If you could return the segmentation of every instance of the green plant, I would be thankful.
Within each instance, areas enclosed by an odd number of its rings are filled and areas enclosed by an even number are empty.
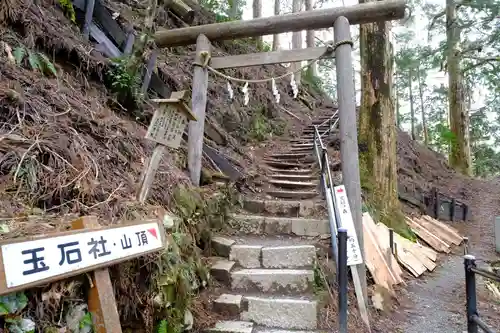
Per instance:
[[[158,326],[157,333],[166,333],[168,332],[167,327],[168,329],[167,325],[167,321],[163,319],[164,320],[161,320]]]
[[[113,58],[111,66],[107,73],[110,83],[112,91],[117,94],[119,99],[124,99],[131,98],[136,99],[139,95],[141,79],[140,76],[139,67],[136,62],[134,57],[130,56],[126,56],[118,58]]]
[[[27,306],[28,300],[24,292],[16,292],[18,293],[7,294],[9,295],[0,296],[0,316],[19,313],[23,309]]]
[[[54,65],[48,58],[46,55],[40,52],[34,52],[27,48],[23,46],[19,46],[14,49],[13,54],[17,65],[21,66],[26,59],[32,70],[36,71],[40,71],[43,75],[52,76],[57,76],[57,71]]]
[[[184,330],[184,318],[190,307],[192,301],[199,289],[208,285],[209,281],[209,272],[202,260],[200,248],[210,244],[210,233],[212,228],[220,228],[228,217],[231,209],[235,202],[235,194],[230,187],[214,195],[206,196],[203,192],[188,187],[180,186],[173,193],[173,206],[175,214],[179,220],[172,230],[167,249],[161,256],[157,264],[159,269],[154,277],[156,289],[155,301],[160,309],[160,316],[161,320],[158,326],[158,332],[179,333]]]
[[[93,323],[92,318],[92,314],[89,312],[87,312],[81,319],[79,322],[79,328],[82,329],[89,327],[92,331]]]
[[[76,24],[76,16],[74,8],[72,2],[69,0],[59,0],[59,5],[61,8],[64,14],[72,23]]]

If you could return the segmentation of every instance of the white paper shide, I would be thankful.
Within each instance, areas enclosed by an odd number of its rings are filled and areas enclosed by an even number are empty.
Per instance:
[[[347,265],[349,266],[361,264],[363,260],[357,236],[355,229],[349,204],[346,191],[344,185],[334,187],[335,201],[335,205],[337,209],[339,216],[340,222],[340,226],[347,229]]]
[[[158,223],[153,222],[117,228],[106,229],[80,233],[11,244],[1,245],[7,287],[10,288],[57,276],[77,270],[90,268],[97,265],[121,259],[136,257],[144,253],[160,249],[163,247],[162,239]]]

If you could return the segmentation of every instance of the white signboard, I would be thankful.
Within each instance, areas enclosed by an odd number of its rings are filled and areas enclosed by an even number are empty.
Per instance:
[[[2,245],[1,248],[7,288],[10,288],[57,276],[74,271],[89,268],[94,266],[129,257],[137,257],[142,254],[163,248],[162,237],[159,226],[157,222],[153,222],[122,227],[98,230],[17,243]]]
[[[187,116],[179,110],[173,105],[166,105],[156,110],[152,119],[145,138],[171,148],[178,148],[181,141],[183,132],[187,123]]]
[[[346,191],[344,185],[334,187],[335,203],[336,209],[339,215],[340,223],[339,227],[347,228],[347,265],[350,266],[361,264],[363,260],[358,241],[357,236],[354,225],[350,208]]]

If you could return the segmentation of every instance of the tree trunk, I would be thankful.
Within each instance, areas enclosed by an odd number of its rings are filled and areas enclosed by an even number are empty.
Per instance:
[[[400,128],[400,106],[398,92],[397,86],[398,85],[394,84],[395,97],[396,113],[396,124],[397,128]]]
[[[460,37],[460,33],[456,16],[456,5],[454,0],[446,0],[447,52],[448,82],[449,96],[449,107],[450,129],[454,136],[451,143],[449,160],[449,164],[464,174],[471,175],[470,154],[470,147],[468,131],[468,114],[465,101],[464,90],[464,84],[460,66],[459,52],[458,49]]]
[[[294,49],[298,49],[302,48],[302,31],[296,31],[298,32],[293,32],[292,37],[292,48]],[[301,10],[302,4],[302,0],[293,0],[292,6],[292,10],[294,13],[302,11]],[[301,73],[300,71],[295,74],[295,79],[297,86],[300,86],[301,80]],[[301,62],[298,62],[293,64],[292,65],[291,67],[294,72],[298,71],[301,67]]]
[[[417,69],[417,78],[419,90],[419,94],[421,107],[421,113],[422,121],[423,135],[424,143],[427,147],[428,143],[428,136],[426,119],[425,112],[423,96],[423,92],[421,79],[420,72],[420,67],[418,64]]]
[[[253,0],[253,18],[260,18],[262,15],[262,4],[261,0]],[[263,37],[261,36],[257,37],[255,37],[256,45],[259,51],[263,49]]]
[[[280,48],[280,35],[278,34],[274,34],[273,37],[273,41],[272,50],[274,51],[278,51]],[[280,14],[280,0],[275,0],[274,5],[274,14],[275,16],[279,16]]]
[[[390,52],[390,44],[388,39],[389,31],[388,22],[379,22],[360,25],[361,84],[362,90],[361,95],[359,143],[365,151],[360,153],[360,163],[361,181],[368,199],[375,209],[378,220],[395,229],[398,233],[408,235],[408,229],[400,208],[397,191],[396,135],[394,106],[392,102],[392,56]]]
[[[307,30],[306,35],[306,46],[307,48],[311,48],[315,46],[315,31],[313,30]],[[308,76],[311,77],[316,77],[318,76],[317,69],[317,63],[313,63],[308,69]],[[313,0],[305,0],[305,11],[309,11],[313,10]]]
[[[408,80],[409,82],[409,94],[410,104],[411,124],[411,136],[412,140],[416,140],[415,127],[415,119],[414,104],[412,86],[412,81],[413,71],[410,67]]]

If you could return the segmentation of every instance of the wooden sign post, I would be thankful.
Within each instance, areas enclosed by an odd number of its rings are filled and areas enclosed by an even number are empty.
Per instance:
[[[149,190],[153,182],[155,174],[158,168],[166,147],[174,148],[178,148],[180,144],[184,130],[188,121],[196,121],[196,118],[187,105],[186,102],[187,91],[180,91],[178,92],[173,92],[169,99],[151,99],[152,102],[160,103],[161,105],[155,112],[145,137],[147,139],[157,143],[152,155],[141,177],[140,187],[137,196],[138,201],[142,203],[146,200]]]
[[[151,220],[130,224],[105,227],[100,227],[95,217],[84,217],[72,222],[73,230],[55,233],[47,235],[40,235],[0,242],[0,295],[4,295],[71,277],[87,272],[94,271],[92,283],[88,301],[89,309],[93,316],[95,333],[122,333],[112,286],[107,267],[147,254],[161,250],[166,247],[166,239],[163,224],[160,220]]]

